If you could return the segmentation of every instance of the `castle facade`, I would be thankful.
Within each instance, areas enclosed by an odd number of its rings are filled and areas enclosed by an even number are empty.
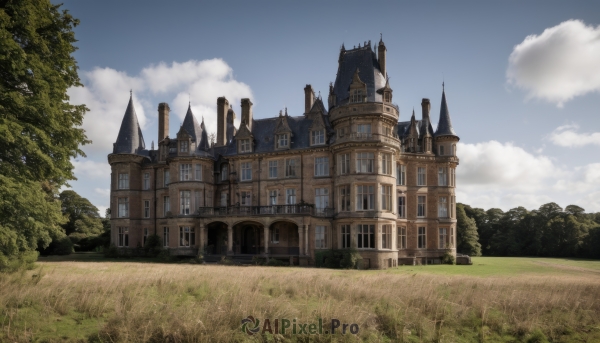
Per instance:
[[[289,260],[292,264],[313,265],[317,251],[355,247],[362,257],[361,268],[381,269],[409,263],[438,263],[445,253],[456,254],[455,170],[458,164],[456,145],[459,139],[452,126],[444,89],[437,127],[433,131],[429,99],[421,99],[422,118],[417,120],[413,111],[409,120],[400,121],[399,107],[392,102],[392,92],[386,72],[386,46],[381,39],[375,47],[369,42],[352,49],[341,48],[336,79],[329,87],[327,105],[314,92],[310,84],[304,88],[305,104],[304,113],[294,116],[284,112],[273,118],[254,119],[251,99],[241,99],[241,124],[235,128],[236,115],[224,96],[217,99],[217,130],[215,142],[210,142],[203,120],[200,124],[189,108],[176,138],[168,138],[170,109],[167,103],[158,104],[158,150],[146,148],[131,98],[127,107],[113,151],[108,157],[111,168],[111,242],[124,250],[143,246],[150,234],[161,236],[163,246],[176,255],[229,256],[240,259],[256,256]]]

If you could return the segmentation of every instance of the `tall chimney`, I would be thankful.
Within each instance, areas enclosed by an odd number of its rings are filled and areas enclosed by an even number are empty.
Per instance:
[[[314,91],[311,85],[309,84],[308,83],[304,89],[305,95],[305,113],[308,113],[312,107],[314,103]]]
[[[158,108],[159,121],[158,136],[158,142],[160,142],[169,135],[169,117],[170,109],[168,103],[159,103]]]
[[[219,147],[220,146],[225,146],[227,143],[227,112],[229,108],[229,104],[228,100],[224,97],[219,97],[217,100],[217,138],[215,146]]]
[[[426,98],[423,98],[422,101],[421,105],[422,107],[422,119],[426,119],[430,122],[431,122],[430,117],[430,109],[431,105],[430,104],[430,100]]]
[[[380,70],[384,77],[386,77],[387,76],[386,71],[386,53],[387,49],[386,49],[385,45],[381,39],[378,46],[378,61],[380,66]]]
[[[249,98],[245,98],[241,99],[241,121],[247,124],[249,130],[252,131],[252,124],[253,118],[252,107],[253,103],[251,102]]]

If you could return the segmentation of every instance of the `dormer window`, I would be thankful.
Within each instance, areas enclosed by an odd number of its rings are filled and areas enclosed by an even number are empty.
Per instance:
[[[250,152],[250,139],[241,139],[239,142],[239,152],[241,153]]]
[[[390,103],[392,98],[391,92],[387,91],[386,90],[383,94],[383,98],[385,103]]]
[[[188,142],[186,141],[181,141],[180,144],[180,152],[188,152]]]
[[[363,90],[361,89],[353,89],[355,90],[351,90],[351,95],[350,102],[352,103],[356,103],[363,102]]]
[[[318,145],[325,144],[325,138],[324,129],[320,130],[318,130],[312,131],[311,136],[311,145]]]
[[[288,147],[289,140],[288,139],[288,134],[281,134],[279,135],[278,136],[278,146],[279,148],[283,148]]]

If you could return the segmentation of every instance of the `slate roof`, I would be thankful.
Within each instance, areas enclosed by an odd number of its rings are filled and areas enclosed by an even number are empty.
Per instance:
[[[197,145],[200,146],[200,140],[202,137],[202,133],[203,131],[201,127],[198,123],[196,119],[191,110],[191,103],[189,106],[181,128],[187,132],[191,136],[193,141],[197,142]]]
[[[451,120],[446,100],[445,91],[444,89],[443,91],[440,110],[440,116],[436,131],[434,136],[457,136],[452,126]]]
[[[340,53],[340,57],[338,69],[333,89],[333,92],[336,97],[336,104],[341,105],[347,103],[349,99],[349,87],[352,81],[353,76],[357,68],[359,69],[359,77],[362,82],[366,83],[367,89],[367,102],[383,102],[382,95],[377,92],[377,90],[385,87],[386,81],[385,76],[381,73],[379,63],[374,52],[369,44],[368,46],[360,47],[346,51],[343,47]]]
[[[125,112],[116,141],[113,145],[113,153],[118,154],[122,153],[127,154],[136,154],[149,155],[143,152],[145,149],[145,143],[143,137],[132,100],[132,95],[130,95],[129,103]]]

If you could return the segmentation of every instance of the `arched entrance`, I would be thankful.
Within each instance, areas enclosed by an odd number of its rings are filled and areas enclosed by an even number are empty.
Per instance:
[[[300,240],[298,228],[298,225],[289,221],[276,221],[269,226],[269,253],[272,255],[291,255],[296,256],[300,254]]]
[[[220,222],[214,222],[207,225],[207,232],[206,253],[210,255],[226,255],[227,251],[228,237],[227,224]]]
[[[246,221],[233,225],[233,247],[235,254],[251,255],[255,255],[264,253],[264,227],[261,223]]]

